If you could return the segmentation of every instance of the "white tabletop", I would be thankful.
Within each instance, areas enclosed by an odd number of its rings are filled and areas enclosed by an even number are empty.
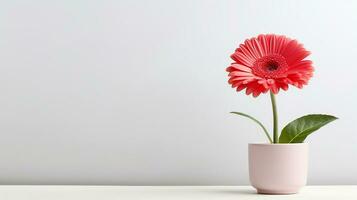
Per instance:
[[[7,200],[80,200],[165,200],[221,200],[256,200],[271,199],[277,200],[281,199],[312,200],[357,200],[357,186],[306,186],[300,193],[293,195],[258,195],[252,187],[248,186],[0,186],[0,200]]]

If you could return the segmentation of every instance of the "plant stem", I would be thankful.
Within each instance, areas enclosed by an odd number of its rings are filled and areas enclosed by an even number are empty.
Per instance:
[[[273,116],[273,143],[278,143],[278,115],[276,105],[275,95],[270,91],[271,102],[272,106]]]

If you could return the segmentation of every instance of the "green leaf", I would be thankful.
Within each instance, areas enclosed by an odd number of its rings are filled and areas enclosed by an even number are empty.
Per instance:
[[[229,113],[235,114],[246,117],[252,120],[258,124],[264,131],[270,142],[270,143],[274,143],[273,142],[267,130],[262,123],[253,117],[244,113],[238,112],[231,112]]]
[[[284,127],[279,138],[279,143],[303,143],[306,138],[309,135],[323,126],[339,118],[330,115],[316,114],[310,114],[312,115],[307,115],[299,118],[291,122]]]

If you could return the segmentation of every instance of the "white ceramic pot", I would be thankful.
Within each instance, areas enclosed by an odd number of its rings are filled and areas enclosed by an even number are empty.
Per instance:
[[[249,173],[251,185],[256,188],[258,193],[269,194],[290,194],[297,193],[302,186],[306,185],[308,164],[308,144],[304,143],[296,143],[292,144],[249,144]]]

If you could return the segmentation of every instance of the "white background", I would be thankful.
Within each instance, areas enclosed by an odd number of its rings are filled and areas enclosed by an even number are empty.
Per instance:
[[[242,111],[253,115],[265,123],[271,129],[271,109],[268,95],[253,98],[230,88],[225,70],[231,61],[229,56],[244,39],[263,33],[284,34],[301,41],[310,52],[316,71],[309,85],[302,90],[293,88],[279,94],[277,98],[281,127],[297,117],[310,113],[324,113],[336,115],[340,119],[323,128],[307,139],[310,146],[309,184],[357,184],[357,131],[356,126],[357,76],[357,3],[353,1],[236,1],[185,0],[181,1],[132,1],[128,0],[116,1],[43,1],[39,0],[21,1],[0,1],[0,184],[84,184],[177,185],[215,185],[248,184],[247,155],[247,144],[251,142],[266,142],[262,130],[249,120],[229,114],[230,111]]]

